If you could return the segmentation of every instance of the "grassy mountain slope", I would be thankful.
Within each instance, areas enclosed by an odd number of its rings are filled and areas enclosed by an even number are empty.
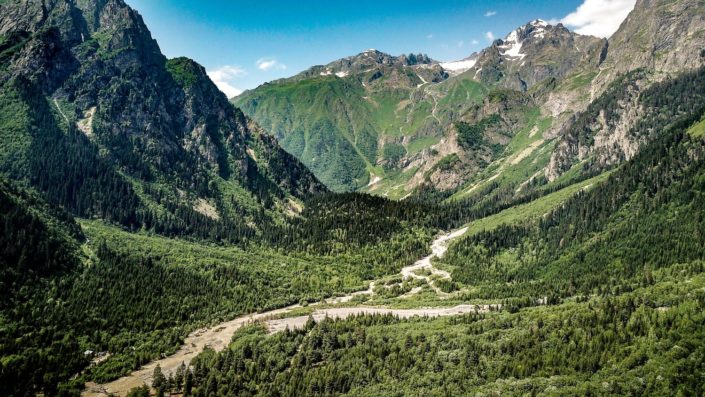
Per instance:
[[[336,191],[369,190],[381,179],[391,178],[413,161],[421,161],[425,151],[442,139],[444,127],[458,112],[481,99],[486,91],[483,86],[468,79],[443,81],[448,77],[437,64],[430,61],[411,61],[405,56],[395,58],[372,49],[358,55],[334,62],[326,66],[317,66],[296,76],[263,85],[234,99],[233,103],[274,135],[286,150],[300,159],[330,188]]]
[[[541,21],[535,21],[514,32],[526,58],[522,64],[504,47],[511,45],[500,40],[489,49],[470,58],[476,65],[463,73],[450,64],[440,64],[420,56],[412,63],[407,56],[395,57],[373,50],[310,69],[294,77],[265,84],[234,99],[233,103],[272,132],[287,150],[308,165],[323,182],[334,190],[360,190],[399,199],[406,196],[422,184],[429,183],[441,190],[455,189],[471,174],[475,173],[491,161],[491,152],[498,150],[497,145],[505,145],[514,133],[525,125],[519,120],[506,121],[506,137],[490,136],[476,147],[467,148],[456,139],[453,124],[459,121],[476,123],[476,109],[492,90],[523,92],[550,80],[560,79],[578,69],[600,49],[601,40],[577,35],[560,26],[551,26]],[[431,168],[452,154],[459,154],[459,167],[444,173]],[[497,71],[491,76],[486,72],[491,70]]]

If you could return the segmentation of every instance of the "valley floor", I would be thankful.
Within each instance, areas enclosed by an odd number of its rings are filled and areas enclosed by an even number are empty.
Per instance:
[[[446,307],[424,307],[409,309],[398,309],[379,306],[374,307],[355,304],[355,298],[364,295],[374,296],[376,292],[375,285],[385,280],[371,281],[369,289],[317,302],[305,307],[299,304],[269,311],[241,316],[208,328],[198,329],[190,334],[176,353],[162,359],[151,362],[126,376],[105,384],[87,383],[86,388],[82,395],[86,397],[117,395],[124,396],[132,389],[146,384],[151,385],[154,369],[159,366],[165,375],[173,374],[182,363],[188,364],[206,347],[219,352],[228,346],[234,333],[244,326],[256,323],[262,324],[272,333],[303,328],[311,317],[317,322],[326,318],[341,319],[370,314],[391,315],[404,319],[415,317],[439,317],[488,312],[501,309],[501,304],[462,304]],[[434,285],[435,276],[444,279],[450,279],[450,274],[434,267],[431,260],[444,256],[450,242],[467,233],[468,227],[442,234],[435,239],[431,246],[432,253],[400,271],[401,281],[395,285],[384,284],[381,288],[388,289],[409,280],[421,280],[437,293],[440,299],[449,296]],[[406,299],[423,288],[418,286],[398,298]],[[299,311],[308,312],[302,316]]]

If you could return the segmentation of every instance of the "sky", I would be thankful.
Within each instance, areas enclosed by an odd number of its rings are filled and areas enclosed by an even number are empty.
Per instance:
[[[554,23],[561,22],[578,33],[609,37],[634,6],[635,0],[398,0],[297,0],[207,0],[125,0],[139,12],[167,57],[187,56],[202,64],[218,87],[230,97],[274,79],[292,76],[314,65],[320,65],[373,48],[394,55],[413,53],[424,53],[439,61],[459,60],[488,46],[495,38],[502,38],[519,26],[538,18]]]

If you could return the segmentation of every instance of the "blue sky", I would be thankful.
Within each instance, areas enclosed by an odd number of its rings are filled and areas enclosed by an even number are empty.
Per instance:
[[[322,64],[372,48],[395,55],[419,51],[441,61],[461,59],[489,45],[491,37],[501,38],[516,27],[536,18],[556,21],[572,21],[575,29],[587,29],[604,19],[605,5],[623,9],[635,0],[480,0],[470,1],[438,0],[434,1],[398,0],[313,1],[237,0],[125,0],[140,12],[167,57],[187,56],[204,65],[221,89],[231,96],[244,89],[248,89],[270,80],[293,75],[313,65]],[[591,34],[601,33],[600,26]]]

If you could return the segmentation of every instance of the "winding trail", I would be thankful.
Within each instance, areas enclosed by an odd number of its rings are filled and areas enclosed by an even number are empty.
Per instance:
[[[158,364],[166,376],[175,371],[182,362],[188,365],[206,346],[218,351],[228,346],[235,331],[248,324],[258,321],[266,325],[270,333],[280,332],[286,329],[303,329],[310,315],[282,318],[278,318],[302,306],[293,304],[292,306],[260,313],[241,316],[215,326],[194,331],[185,340],[183,345],[175,354],[147,364],[126,376],[105,384],[88,383],[82,395],[87,397],[115,395],[124,396],[130,389],[151,383],[152,373]],[[361,314],[389,314],[404,318],[419,316],[436,317],[457,315],[476,312],[487,312],[500,305],[458,305],[453,307],[445,307],[406,309],[393,309],[382,307],[360,306],[325,308],[318,309],[311,314],[317,322],[325,317],[341,319]],[[436,276],[449,279],[451,277],[449,273],[433,267],[431,260],[435,257],[442,257],[447,250],[449,241],[465,234],[467,227],[453,232],[440,235],[431,245],[432,253],[412,265],[402,268],[400,273],[403,279],[413,278],[424,280],[442,297],[449,295],[436,288],[431,277],[417,274],[419,270],[425,270]],[[367,290],[359,291],[345,296],[329,298],[322,303],[326,304],[339,304],[348,302],[356,296],[363,295],[373,295],[376,282],[372,281]],[[402,297],[410,296],[422,289],[418,287]]]
[[[69,120],[67,116],[63,111],[60,106],[57,99],[55,98],[54,97],[53,101],[56,107],[59,112],[63,117],[68,124],[69,122]]]

